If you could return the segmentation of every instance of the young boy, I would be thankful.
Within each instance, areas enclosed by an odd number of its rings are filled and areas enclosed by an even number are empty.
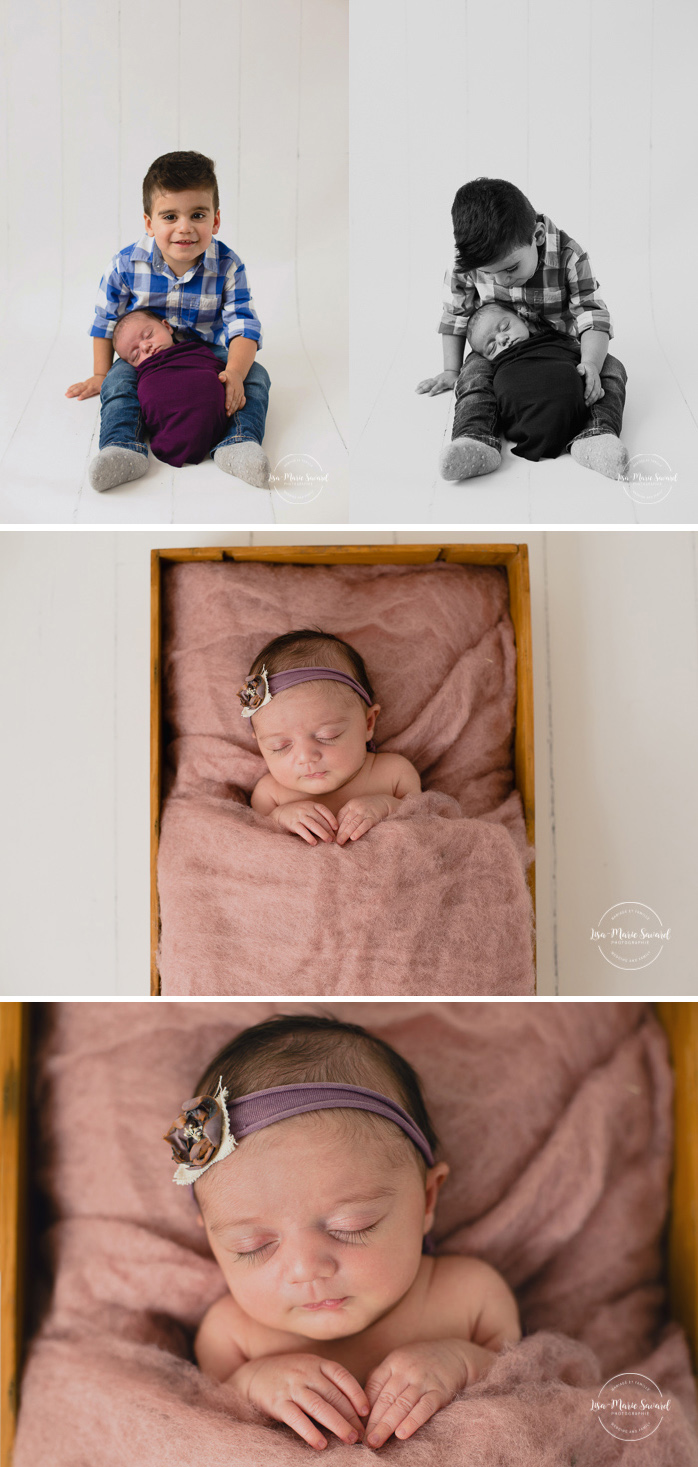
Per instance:
[[[433,395],[456,387],[456,405],[452,442],[441,452],[440,469],[444,479],[461,480],[494,471],[501,463],[499,424],[491,361],[474,351],[462,365],[469,319],[480,305],[496,300],[512,306],[521,319],[548,325],[562,335],[579,339],[580,361],[577,370],[584,380],[584,400],[588,413],[586,425],[571,443],[570,453],[577,462],[615,480],[623,476],[629,458],[620,438],[627,377],[623,365],[607,353],[612,330],[609,312],[600,297],[588,257],[581,247],[545,215],[535,213],[529,200],[512,183],[498,179],[478,178],[461,187],[455,197],[452,212],[456,249],[456,262],[440,327],[444,340],[444,372],[419,384],[416,391]]]
[[[218,187],[212,159],[192,151],[163,154],[150,167],[142,184],[146,235],[116,255],[101,283],[91,334],[95,338],[93,376],[70,387],[65,395],[82,400],[101,394],[100,452],[90,465],[90,483],[102,491],[141,477],[148,469],[148,451],[138,396],[136,366],[121,357],[113,366],[113,334],[117,320],[134,309],[150,309],[177,332],[177,340],[205,341],[221,363],[220,380],[224,384],[227,427],[211,454],[220,469],[257,487],[268,487],[269,464],[261,446],[268,402],[269,376],[255,358],[261,342],[261,329],[247,282],[244,265],[234,251],[214,238],[220,227]]]

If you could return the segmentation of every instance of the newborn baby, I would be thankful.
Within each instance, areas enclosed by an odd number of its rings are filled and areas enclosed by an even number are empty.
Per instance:
[[[137,391],[152,450],[158,459],[174,466],[200,462],[223,437],[228,420],[225,410],[225,385],[220,379],[220,363],[214,352],[201,340],[173,341],[173,328],[150,310],[137,309],[119,318],[114,329],[114,344],[119,356],[136,368],[138,378]]]
[[[450,1169],[433,1157],[437,1144],[415,1072],[401,1055],[357,1025],[310,1016],[277,1016],[241,1033],[217,1055],[166,1137],[179,1164],[174,1180],[195,1185],[204,1228],[228,1289],[206,1312],[196,1336],[195,1353],[201,1369],[216,1380],[228,1382],[257,1409],[286,1424],[316,1450],[328,1446],[322,1427],[350,1445],[358,1440],[379,1448],[392,1435],[405,1440],[456,1395],[487,1373],[498,1351],[521,1336],[516,1301],[503,1279],[484,1260],[456,1255],[433,1257],[430,1240],[438,1193]]]
[[[584,400],[583,376],[579,370],[581,355],[579,341],[549,327],[542,329],[530,326],[510,307],[496,302],[481,306],[470,319],[467,334],[472,349],[494,364],[493,383],[502,432],[516,445],[512,453],[532,461],[559,456],[585,425],[589,413]]]
[[[253,719],[253,731],[269,772],[260,779],[251,795],[252,809],[271,818],[283,830],[299,835],[306,843],[355,841],[398,808],[404,795],[421,792],[420,776],[408,760],[397,753],[376,753],[372,737],[380,707],[375,701],[362,658],[350,645],[329,634],[305,629],[276,638],[261,650],[239,695],[243,707],[242,716]]]

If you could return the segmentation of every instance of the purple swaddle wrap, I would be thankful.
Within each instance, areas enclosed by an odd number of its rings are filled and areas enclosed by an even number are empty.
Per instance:
[[[201,462],[224,435],[228,421],[225,409],[225,386],[218,378],[222,363],[203,341],[185,341],[159,351],[136,367],[138,378],[137,391],[152,449],[157,458],[173,466]]]

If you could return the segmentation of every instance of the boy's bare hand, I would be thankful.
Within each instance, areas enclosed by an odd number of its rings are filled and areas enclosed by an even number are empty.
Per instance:
[[[601,384],[599,369],[591,363],[582,362],[577,367],[577,371],[585,378],[584,391],[584,403],[589,407],[602,398],[605,394]]]
[[[338,826],[337,818],[325,805],[308,800],[300,800],[276,807],[273,817],[277,825],[290,833],[297,834],[309,844],[317,845],[319,839],[325,842],[333,842]]]
[[[368,1415],[369,1403],[363,1390],[351,1373],[336,1362],[308,1354],[301,1353],[266,1357],[258,1361],[248,1362],[236,1374],[239,1378],[239,1385],[251,1403],[274,1419],[285,1423],[314,1449],[320,1450],[327,1446],[327,1440],[314,1423],[318,1422],[347,1444],[354,1444],[364,1434],[360,1415]],[[234,1375],[233,1383],[237,1385],[238,1381]]]
[[[379,795],[367,795],[352,798],[340,809],[338,817],[339,823],[336,840],[339,846],[351,841],[355,841],[388,816],[399,803],[391,797]]]
[[[76,398],[79,400],[85,400],[99,394],[103,383],[105,379],[106,374],[95,374],[84,381],[74,384],[66,390],[65,396],[69,398]]]
[[[229,365],[219,374],[219,379],[225,384],[225,408],[227,416],[231,416],[245,405],[246,399],[244,389],[243,379],[239,372]]]
[[[446,369],[437,376],[422,380],[417,386],[416,391],[421,394],[435,395],[452,390],[459,375],[458,371]]]
[[[456,1394],[484,1373],[495,1357],[490,1351],[466,1342],[445,1340],[417,1343],[393,1350],[371,1374],[366,1384],[366,1393],[371,1404],[371,1413],[365,1428],[367,1446],[374,1448],[381,1447],[392,1433],[401,1440],[408,1438],[440,1409],[450,1403]]]

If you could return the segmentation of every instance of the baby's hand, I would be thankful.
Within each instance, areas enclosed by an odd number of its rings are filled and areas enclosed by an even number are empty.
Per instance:
[[[302,800],[276,807],[273,813],[274,820],[280,828],[298,835],[311,845],[317,845],[317,837],[323,841],[330,842],[334,840],[338,825],[336,817],[325,805],[308,800]]]
[[[342,845],[348,841],[355,841],[388,816],[400,802],[393,797],[378,795],[368,795],[352,798],[340,809],[338,819],[339,823],[336,839],[337,845]]]
[[[319,1450],[327,1446],[327,1440],[313,1423],[317,1421],[347,1444],[354,1444],[363,1434],[363,1425],[358,1416],[369,1414],[369,1403],[363,1390],[351,1373],[336,1362],[308,1354],[301,1353],[266,1357],[246,1363],[232,1378],[253,1405],[273,1418],[286,1424],[312,1447]]]
[[[67,389],[65,396],[69,398],[76,398],[79,400],[85,400],[99,394],[106,374],[95,374],[82,382],[74,384]]]
[[[452,390],[459,375],[458,371],[451,369],[446,369],[437,376],[422,380],[417,386],[416,391],[421,394],[437,395],[444,392]]]
[[[231,416],[245,405],[246,399],[244,390],[243,379],[239,372],[228,365],[219,375],[219,379],[225,384],[225,405],[226,415]]]
[[[585,378],[584,395],[585,404],[590,407],[605,395],[601,382],[599,371],[597,367],[591,363],[581,362],[577,367],[577,371]]]
[[[366,1393],[371,1404],[371,1413],[365,1429],[367,1446],[374,1448],[381,1447],[392,1433],[402,1441],[409,1437],[441,1408],[449,1404],[456,1394],[484,1373],[496,1356],[492,1352],[472,1343],[455,1340],[446,1340],[412,1344],[392,1351],[371,1374],[366,1384]]]

